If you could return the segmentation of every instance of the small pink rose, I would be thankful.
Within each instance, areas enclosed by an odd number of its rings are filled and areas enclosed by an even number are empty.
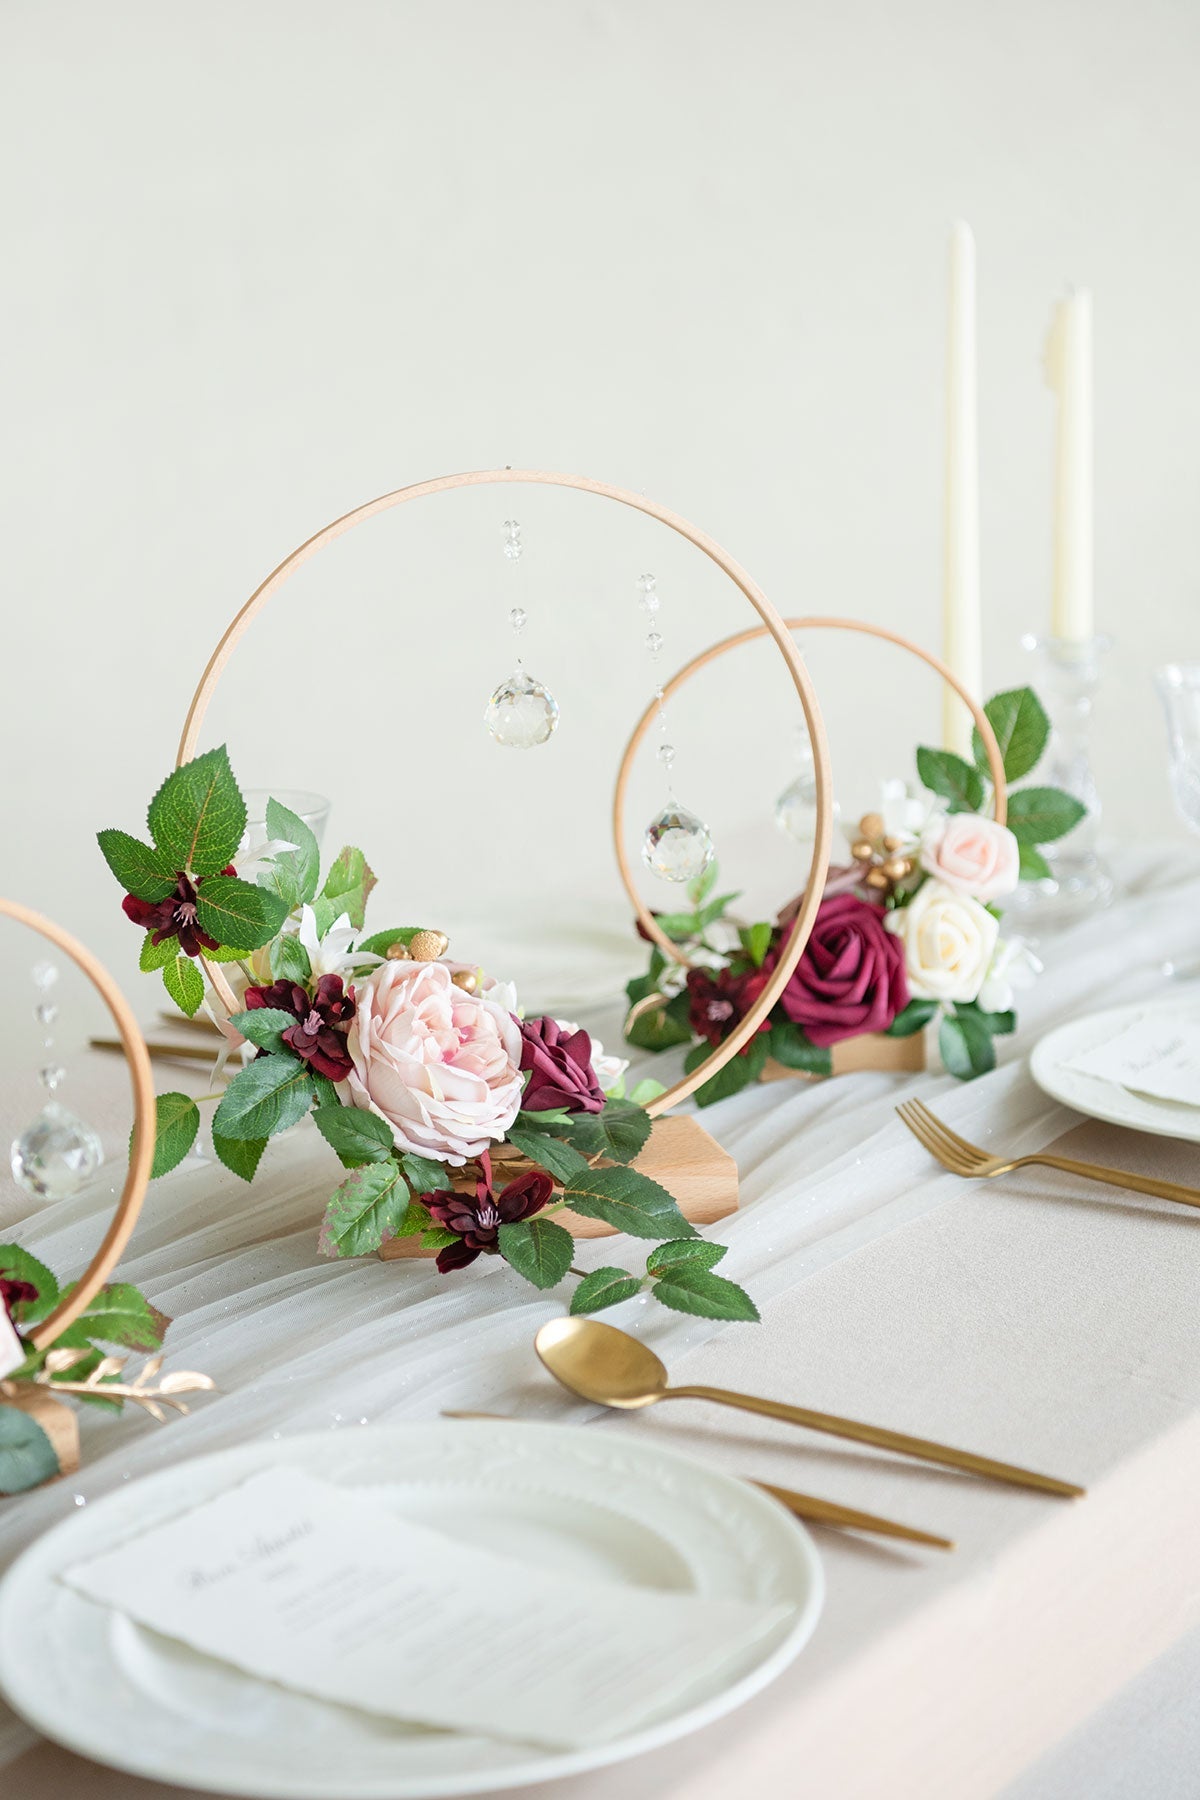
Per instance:
[[[932,828],[921,843],[920,866],[957,893],[987,902],[1013,892],[1020,881],[1019,848],[1016,838],[1007,827],[972,813],[951,814]]]

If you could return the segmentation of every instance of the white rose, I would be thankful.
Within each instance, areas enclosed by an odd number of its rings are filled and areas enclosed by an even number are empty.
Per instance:
[[[990,967],[998,938],[998,921],[977,900],[957,894],[947,884],[933,879],[925,881],[908,904],[888,912],[885,923],[904,943],[906,972],[910,994],[916,998],[966,1002],[975,1001]]]

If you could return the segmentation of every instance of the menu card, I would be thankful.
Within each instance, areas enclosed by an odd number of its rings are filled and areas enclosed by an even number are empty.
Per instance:
[[[401,1720],[559,1748],[598,1744],[646,1723],[787,1620],[792,1608],[720,1601],[565,1576],[408,1522],[367,1490],[341,1487],[292,1468],[272,1467],[116,1549],[63,1572],[68,1585],[194,1648],[291,1689]],[[479,1543],[488,1542],[488,1508],[480,1502]]]
[[[1139,1093],[1192,1106],[1200,1106],[1200,1018],[1167,1011],[1143,1015],[1107,1041],[1071,1059],[1069,1066],[1078,1072],[1102,1078]]]

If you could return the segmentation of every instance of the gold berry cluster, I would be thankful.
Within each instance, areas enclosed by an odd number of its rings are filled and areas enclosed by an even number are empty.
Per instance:
[[[426,929],[416,931],[407,941],[397,940],[388,947],[386,954],[387,960],[403,961],[432,962],[444,956],[449,946],[449,938],[445,933]],[[466,992],[474,992],[480,984],[480,971],[465,969],[454,972],[451,977],[453,984]]]
[[[860,868],[863,885],[882,895],[890,895],[914,871],[914,858],[903,851],[903,840],[886,832],[883,818],[878,812],[869,812],[860,819],[857,837],[852,845],[851,855]]]

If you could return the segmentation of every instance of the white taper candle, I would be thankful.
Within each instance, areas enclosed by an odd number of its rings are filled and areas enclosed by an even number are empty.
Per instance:
[[[949,300],[947,345],[946,434],[944,548],[944,659],[974,696],[982,695],[982,640],[980,582],[975,247],[973,234],[967,224],[958,221],[952,228],[949,255]],[[971,719],[959,699],[947,688],[944,692],[943,739],[946,748],[971,757]]]
[[[1046,376],[1058,400],[1054,524],[1053,583],[1051,631],[1055,638],[1079,643],[1093,637],[1093,411],[1092,388],[1092,300],[1087,290],[1071,293],[1057,304],[1046,348]]]

